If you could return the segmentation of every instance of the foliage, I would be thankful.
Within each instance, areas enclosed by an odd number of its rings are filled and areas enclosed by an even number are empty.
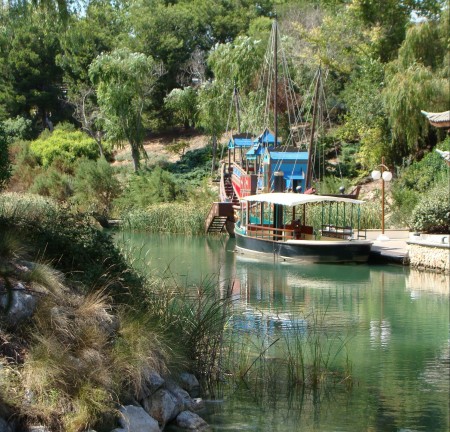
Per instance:
[[[411,224],[412,228],[418,231],[423,231],[431,233],[441,233],[448,234],[450,227],[450,204],[449,189],[450,185],[448,179],[437,184],[431,189],[422,195],[417,205],[414,209],[411,216]]]
[[[11,167],[9,158],[7,138],[0,124],[0,192],[4,188],[11,175]]]
[[[172,174],[164,170],[157,165],[151,172],[141,171],[137,175],[130,178],[122,195],[114,202],[119,211],[125,211],[135,209],[145,209],[151,205],[166,202],[181,201],[186,198],[185,192],[181,187]]]
[[[47,260],[54,260],[55,268],[64,272],[73,280],[88,284],[108,284],[108,293],[117,297],[126,298],[132,290],[139,292],[139,279],[135,273],[124,273],[127,267],[125,263],[113,244],[108,234],[95,228],[87,215],[69,213],[50,199],[35,195],[1,194],[0,199],[0,230],[13,228],[21,232],[30,247],[30,253],[37,255],[44,255]],[[105,274],[105,268],[110,269]]]
[[[196,123],[197,113],[197,92],[191,87],[189,86],[182,89],[176,88],[172,90],[164,100],[165,105],[174,115],[175,121],[180,123],[185,127],[194,127]]]
[[[95,141],[84,133],[76,130],[72,127],[65,125],[57,125],[52,133],[45,132],[36,140],[31,142],[30,149],[39,159],[40,163],[45,167],[49,166],[56,158],[60,158],[67,163],[74,163],[79,157],[85,157],[95,159],[97,156],[97,147]]]
[[[191,235],[196,235],[203,234],[205,229],[204,225],[206,216],[211,204],[206,204],[194,202],[178,203],[163,203],[150,206],[145,210],[137,210],[127,213],[124,217],[124,223],[129,229],[146,231],[150,232],[177,233]]]
[[[113,200],[119,196],[121,192],[121,186],[115,175],[114,169],[103,157],[96,161],[84,160],[79,162],[76,169],[73,184],[74,194],[73,201],[77,203],[79,209],[83,211],[88,211],[98,213],[105,217],[111,214]]]
[[[2,125],[7,138],[8,143],[11,144],[18,140],[26,140],[31,138],[32,130],[32,120],[22,117],[18,116],[15,118],[9,118],[2,122]]]
[[[142,144],[145,132],[143,124],[143,110],[148,103],[148,99],[158,78],[163,74],[162,66],[149,57],[141,53],[134,53],[126,49],[118,49],[109,54],[101,54],[90,64],[89,75],[92,81],[96,85],[98,102],[105,121],[104,127],[107,133],[108,139],[117,143],[126,140],[131,148],[135,171],[139,169],[141,155],[146,155]]]
[[[447,80],[434,75],[429,69],[420,64],[413,64],[405,69],[393,67],[388,75],[388,83],[383,93],[386,108],[394,139],[398,140],[401,144],[406,145],[408,150],[413,151],[420,148],[419,141],[425,137],[428,131],[428,121],[420,112],[426,106],[428,110],[438,112],[446,107],[446,102],[449,98]],[[403,154],[407,154],[406,149],[403,149]]]
[[[48,197],[50,197],[58,201],[63,202],[67,200],[73,193],[73,189],[71,177],[52,166],[38,174],[34,179],[33,183],[28,192]]]

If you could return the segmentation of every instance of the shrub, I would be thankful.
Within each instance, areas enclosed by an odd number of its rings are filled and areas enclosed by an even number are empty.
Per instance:
[[[49,166],[55,158],[60,157],[69,164],[75,162],[77,158],[85,157],[91,159],[95,159],[98,155],[97,145],[94,140],[83,132],[74,130],[73,126],[68,126],[64,124],[56,127],[53,132],[44,131],[37,140],[33,141],[30,146],[31,151],[36,155],[43,166]]]
[[[17,116],[16,118],[12,118],[5,120],[2,124],[4,131],[6,135],[7,142],[10,144],[18,140],[26,140],[31,138],[32,130],[32,121],[23,117]]]
[[[114,169],[103,157],[96,161],[86,160],[82,160],[78,165],[75,171],[74,186],[75,195],[74,200],[82,210],[87,211],[87,210],[95,212],[105,216],[109,215],[112,207],[113,200],[119,196],[121,191],[120,184],[114,174]]]
[[[73,193],[72,182],[70,176],[57,170],[56,168],[50,167],[50,168],[40,173],[35,177],[34,181],[29,190],[29,192],[44,196],[50,197],[62,202],[68,199]]]
[[[123,211],[135,209],[146,209],[149,205],[166,202],[171,202],[185,198],[185,193],[172,174],[157,166],[149,173],[144,171],[129,178],[128,184],[126,189],[120,198],[115,203],[119,209]]]
[[[418,204],[414,209],[411,216],[411,224],[412,228],[418,231],[423,231],[431,233],[443,233],[448,234],[450,227],[450,207],[449,184],[448,180],[439,183],[427,193],[422,194]]]

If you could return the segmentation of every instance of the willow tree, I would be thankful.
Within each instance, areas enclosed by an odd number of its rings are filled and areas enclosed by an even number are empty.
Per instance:
[[[108,139],[118,144],[127,141],[130,146],[135,171],[139,170],[141,156],[147,157],[143,144],[145,133],[143,122],[143,112],[149,101],[153,90],[158,79],[163,73],[162,65],[154,61],[152,57],[139,53],[135,53],[125,49],[117,49],[111,53],[99,55],[91,64],[89,70],[89,75],[96,88],[98,102],[104,123],[104,127]]]
[[[404,146],[406,151],[417,151],[425,143],[428,132],[428,123],[425,117],[421,114],[421,110],[432,111],[443,111],[447,109],[450,96],[448,82],[448,53],[446,32],[442,30],[448,26],[448,10],[439,21],[414,24],[408,29],[405,41],[400,48],[398,59],[387,66],[386,86],[383,92],[383,97],[393,137],[397,145]]]

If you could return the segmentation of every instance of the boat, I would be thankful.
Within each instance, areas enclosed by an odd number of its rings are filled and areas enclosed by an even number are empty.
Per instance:
[[[360,229],[360,214],[359,207],[364,201],[344,197],[284,192],[271,192],[242,197],[240,204],[239,218],[236,222],[234,231],[237,251],[266,258],[272,258],[285,261],[301,261],[317,263],[359,263],[368,261],[372,242],[367,240],[366,231]],[[283,173],[275,173],[281,183]]]
[[[314,79],[313,92],[303,99],[311,102],[312,108],[298,107],[297,96],[294,92],[287,65],[286,56],[283,51],[279,54],[281,44],[276,19],[273,23],[269,46],[264,63],[265,70],[260,75],[266,77],[260,81],[261,92],[267,91],[263,99],[271,105],[274,113],[270,116],[267,109],[260,116],[263,120],[254,123],[263,126],[259,135],[241,131],[239,108],[240,104],[238,89],[234,88],[233,97],[237,120],[237,133],[231,135],[228,144],[228,157],[222,160],[220,172],[220,201],[213,203],[205,222],[205,233],[228,231],[229,235],[234,236],[234,226],[239,217],[241,201],[246,197],[274,191],[275,173],[283,173],[284,188],[288,192],[294,192],[308,195],[317,193],[313,186],[314,144],[317,121],[318,104],[322,91],[322,70],[318,69]],[[285,114],[289,121],[290,126],[284,143],[278,129],[278,93],[283,90],[283,104],[289,108]],[[342,187],[336,198],[358,199],[359,187],[347,195]],[[280,56],[283,73],[279,78],[277,58]],[[269,129],[268,124],[272,117],[274,129]]]

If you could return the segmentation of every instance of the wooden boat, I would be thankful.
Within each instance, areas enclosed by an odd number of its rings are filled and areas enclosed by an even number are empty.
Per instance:
[[[314,93],[311,97],[312,105],[311,111],[297,107],[297,97],[293,91],[286,91],[284,104],[295,112],[288,114],[290,126],[285,144],[280,137],[278,129],[278,87],[285,89],[292,87],[285,55],[281,55],[284,83],[279,82],[277,62],[278,56],[278,46],[280,41],[276,20],[273,24],[270,47],[264,64],[268,69],[261,75],[268,77],[262,83],[273,81],[273,85],[266,88],[265,101],[273,101],[273,131],[266,124],[270,116],[265,116],[263,130],[257,137],[249,132],[241,132],[240,123],[238,91],[234,89],[234,94],[238,125],[237,134],[232,135],[228,143],[228,158],[222,161],[220,184],[220,201],[213,203],[205,222],[205,233],[228,231],[233,236],[235,222],[240,209],[239,202],[249,196],[274,191],[275,172],[283,172],[284,190],[299,192],[306,194],[316,194],[312,184],[315,154],[314,149],[318,99],[321,92],[321,71],[319,67],[315,77]],[[359,187],[349,194],[344,194],[343,189],[338,197],[358,199]],[[311,116],[311,121],[298,121],[302,117]]]
[[[318,263],[348,263],[367,262],[372,242],[367,240],[365,231],[360,230],[359,223],[359,206],[364,202],[350,198],[279,192],[273,192],[243,197],[241,201],[240,219],[235,224],[236,247],[240,252],[289,261],[304,261]],[[315,226],[308,219],[316,215],[316,219],[319,211],[321,215],[321,226]]]

